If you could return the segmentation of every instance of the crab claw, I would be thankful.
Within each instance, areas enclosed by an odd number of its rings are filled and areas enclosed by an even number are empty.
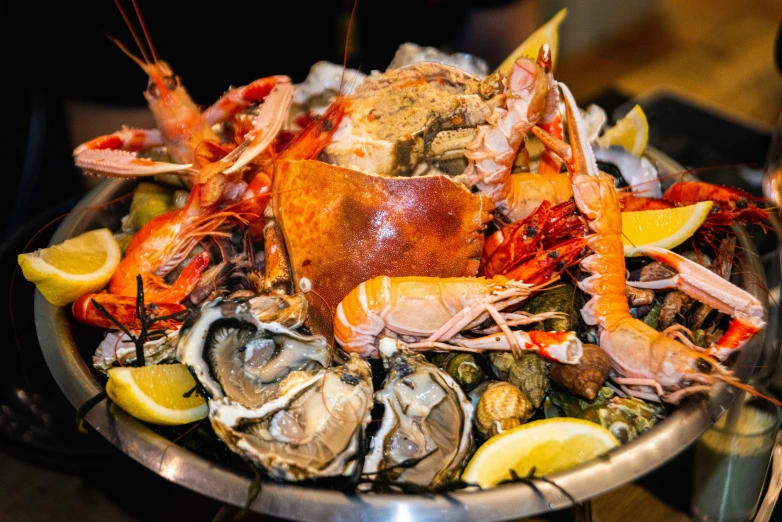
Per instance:
[[[739,288],[710,270],[671,251],[662,248],[649,246],[637,248],[638,252],[668,265],[679,273],[670,278],[656,281],[644,282],[628,281],[628,285],[638,288],[647,288],[656,289],[675,288],[715,309],[734,317],[726,333],[706,352],[722,360],[727,359],[731,353],[745,345],[753,336],[765,327],[764,308],[760,301],[746,291]]]

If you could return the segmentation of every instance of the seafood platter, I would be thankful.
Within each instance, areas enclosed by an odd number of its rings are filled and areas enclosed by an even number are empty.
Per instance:
[[[666,157],[646,146],[646,122],[639,109],[610,127],[600,107],[581,108],[554,73],[556,43],[548,23],[493,73],[481,59],[404,43],[387,69],[366,74],[321,61],[301,85],[284,76],[267,77],[230,90],[205,110],[190,100],[182,80],[140,38],[137,62],[148,76],[146,99],[158,125],[155,129],[122,129],[80,145],[74,152],[75,164],[89,174],[114,178],[96,187],[62,223],[48,248],[18,256],[24,275],[36,284],[36,324],[47,364],[85,422],[126,453],[165,478],[230,504],[290,519],[504,520],[567,507],[637,478],[683,450],[723,413],[739,391],[759,394],[746,381],[761,349],[767,311],[762,268],[742,224],[764,225],[769,214],[760,201],[736,189],[698,181]]]

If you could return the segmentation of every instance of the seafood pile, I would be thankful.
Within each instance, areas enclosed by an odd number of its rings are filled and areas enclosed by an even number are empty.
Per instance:
[[[405,43],[388,70],[366,75],[321,62],[299,86],[283,75],[264,78],[230,91],[201,112],[169,65],[152,56],[136,59],[150,78],[145,95],[159,127],[151,130],[125,129],[89,141],[74,150],[75,164],[92,175],[155,178],[138,183],[129,214],[115,235],[124,254],[105,291],[82,296],[71,306],[76,320],[109,330],[93,358],[95,370],[106,373],[118,365],[186,364],[208,404],[208,419],[215,436],[272,479],[293,481],[339,477],[360,489],[380,490],[410,484],[433,489],[458,481],[473,452],[492,437],[539,418],[576,417],[601,425],[623,443],[640,436],[688,395],[707,394],[718,381],[740,386],[728,367],[734,353],[766,325],[762,303],[730,282],[736,246],[727,224],[763,221],[766,211],[740,191],[699,182],[677,182],[663,192],[652,163],[621,148],[596,146],[606,119],[596,107],[581,112],[566,85],[554,79],[550,48],[543,44],[536,57],[519,56],[510,68],[490,74],[482,60]],[[622,212],[677,207],[713,200],[715,210],[691,241],[674,251],[640,244],[626,260],[622,240]]]

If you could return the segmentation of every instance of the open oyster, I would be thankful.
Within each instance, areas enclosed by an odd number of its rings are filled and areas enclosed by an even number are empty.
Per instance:
[[[245,407],[226,398],[209,401],[211,423],[215,431],[231,449],[255,464],[264,467],[273,479],[295,480],[350,474],[354,469],[356,458],[363,443],[363,429],[371,420],[372,392],[371,373],[368,363],[353,353],[345,365],[315,372],[292,372],[280,384],[278,397],[255,409]]]
[[[457,478],[469,454],[472,443],[472,433],[473,407],[457,383],[446,373],[430,363],[421,355],[410,350],[402,343],[386,337],[380,341],[379,348],[388,375],[383,389],[376,393],[376,400],[384,405],[385,409],[381,426],[373,439],[373,447],[365,462],[364,473],[376,473],[401,463],[408,459],[428,456],[411,468],[396,468],[384,474],[386,480],[410,482],[425,486],[435,486]]]
[[[316,370],[326,366],[330,347],[323,337],[302,335],[288,327],[301,325],[306,307],[304,299],[299,296],[294,302],[295,306],[290,306],[291,297],[281,298],[260,296],[252,299],[216,300],[208,302],[182,326],[178,348],[178,356],[181,362],[188,365],[210,399],[227,398],[249,408],[256,408],[276,396],[279,384],[289,373],[300,370]]]

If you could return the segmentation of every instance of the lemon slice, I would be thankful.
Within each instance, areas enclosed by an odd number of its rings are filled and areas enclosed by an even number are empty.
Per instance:
[[[669,249],[679,245],[694,234],[703,223],[710,213],[713,203],[705,200],[694,205],[665,209],[628,212],[622,212],[622,238],[625,256],[630,257],[637,256],[636,247],[645,246],[654,246]]]
[[[538,55],[540,48],[544,43],[548,43],[551,49],[552,63],[552,68],[555,66],[558,54],[559,38],[559,27],[567,14],[567,9],[565,8],[560,10],[557,14],[533,33],[503,61],[496,71],[505,74],[509,72],[516,59],[522,56],[526,56],[534,60]]]
[[[602,147],[607,147],[613,145],[620,145],[637,156],[641,155],[645,149],[648,141],[649,129],[647,119],[645,114],[639,105],[637,105],[622,118],[612,127],[606,130],[602,136],[597,139],[596,144]]]
[[[26,279],[35,284],[38,289],[49,302],[56,305],[66,305],[86,294],[98,291],[106,285],[113,274],[121,258],[120,249],[110,230],[105,228],[88,232],[67,240],[60,244],[28,253],[18,255],[18,262]]]
[[[527,476],[534,467],[536,476],[546,476],[587,461],[619,445],[619,441],[606,429],[599,425],[585,420],[570,418],[554,418],[527,423],[492,437],[479,448],[470,461],[462,476],[462,480],[471,484],[477,484],[484,488],[494,486],[503,481],[511,478],[510,469],[514,470],[519,476]]]
[[[151,366],[114,368],[109,370],[106,391],[111,400],[130,415],[147,422],[163,425],[179,425],[193,422],[205,418],[208,412],[208,407],[204,398],[194,392],[196,382],[184,364],[164,364]]]

